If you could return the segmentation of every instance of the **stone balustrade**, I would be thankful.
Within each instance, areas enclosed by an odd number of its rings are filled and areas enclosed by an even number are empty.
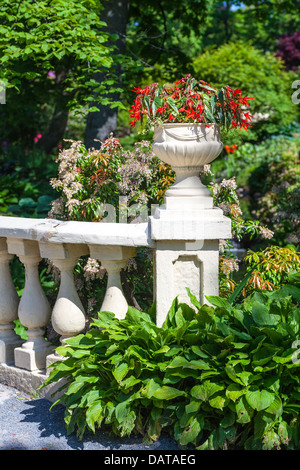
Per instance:
[[[99,260],[108,273],[106,293],[103,303],[98,310],[112,311],[120,320],[125,317],[128,305],[122,290],[120,272],[126,265],[128,259],[135,256],[137,247],[151,247],[154,252],[154,299],[156,303],[158,325],[162,326],[175,295],[179,295],[180,300],[187,301],[186,286],[201,302],[205,302],[205,295],[218,295],[218,239],[230,237],[230,222],[219,209],[210,209],[205,224],[200,216],[188,219],[184,214],[181,221],[174,217],[167,217],[163,206],[145,223],[128,224],[124,223],[65,222],[49,219],[30,219],[0,216],[0,381],[29,392],[33,392],[46,376],[46,368],[55,358],[55,350],[51,343],[45,339],[45,329],[50,321],[54,330],[59,334],[62,344],[66,339],[81,333],[85,327],[86,315],[74,284],[73,269],[81,255],[88,255],[93,259]],[[42,258],[49,259],[60,272],[60,285],[56,301],[52,310],[41,286],[38,267]],[[25,268],[25,287],[20,300],[11,277],[9,263],[13,256],[17,256]],[[28,339],[24,342],[14,332],[14,321],[18,318],[27,329]]]

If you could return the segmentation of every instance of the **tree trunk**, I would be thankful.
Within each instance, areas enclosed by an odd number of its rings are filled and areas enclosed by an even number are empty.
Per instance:
[[[38,143],[38,147],[44,150],[48,155],[55,149],[57,149],[58,145],[62,139],[64,135],[68,119],[68,110],[66,107],[62,108],[57,102],[53,116],[47,129]]]
[[[57,98],[53,115],[46,131],[44,132],[42,137],[38,143],[37,146],[42,149],[49,155],[54,149],[57,149],[58,144],[62,139],[64,135],[68,119],[69,112],[67,106],[68,101],[73,94],[74,96],[74,92],[71,94],[64,91],[65,87],[64,82],[68,74],[68,72],[65,68],[57,72],[56,79],[56,84],[60,90]]]
[[[96,139],[103,142],[116,128],[118,111],[117,108],[111,109],[110,106],[104,105],[95,102],[90,106],[97,106],[99,111],[88,113],[84,142],[87,148],[99,148],[101,144],[94,139]],[[103,3],[104,9],[100,13],[101,20],[107,22],[107,27],[103,29],[109,33],[118,35],[118,41],[112,42],[116,47],[113,54],[121,54],[125,53],[125,45],[126,27],[128,18],[129,0],[108,0]],[[105,74],[98,72],[94,77],[97,82],[100,83],[107,78]],[[119,93],[111,93],[108,97],[114,100],[119,100]],[[115,67],[116,75],[120,77],[121,73],[121,66],[117,65]],[[119,87],[121,84],[121,78],[119,78]]]

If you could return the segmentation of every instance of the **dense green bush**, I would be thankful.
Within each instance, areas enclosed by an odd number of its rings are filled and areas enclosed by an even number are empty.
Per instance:
[[[51,203],[55,197],[55,192],[49,184],[49,179],[55,175],[57,170],[57,166],[53,157],[47,156],[42,151],[35,148],[27,151],[17,146],[4,145],[0,156],[0,214],[5,215],[12,215],[22,217],[46,217],[51,207]]]
[[[65,357],[55,363],[45,385],[64,379],[64,393],[56,402],[65,404],[65,420],[69,434],[76,430],[81,439],[87,429],[94,431],[103,426],[122,437],[134,433],[143,435],[148,442],[155,441],[163,431],[169,432],[181,446],[192,445],[199,449],[300,449],[300,423],[299,419],[300,397],[300,362],[297,356],[300,337],[300,275],[294,274],[289,276],[289,283],[274,293],[254,293],[238,304],[236,292],[230,300],[211,296],[209,300],[216,308],[207,305],[201,306],[189,291],[192,306],[174,301],[163,327],[157,327],[153,320],[154,308],[147,314],[130,307],[125,320],[117,320],[111,312],[101,312],[87,333],[67,340],[66,345],[56,350]]]
[[[292,90],[291,86],[297,76],[292,72],[285,72],[283,63],[271,54],[255,49],[251,44],[238,41],[224,44],[217,49],[208,50],[202,55],[196,58],[193,63],[195,77],[200,78],[218,88],[225,83],[235,88],[246,89],[249,95],[256,98],[251,103],[251,114],[260,113],[268,117],[257,120],[253,125],[252,131],[244,132],[243,138],[249,140],[263,137],[277,132],[281,126],[287,125],[297,118],[297,106],[291,101]]]
[[[253,213],[257,219],[266,224],[273,230],[278,244],[282,246],[289,243],[298,246],[300,245],[300,166],[299,147],[296,142],[290,146],[282,153],[280,161],[274,161],[264,165],[264,172],[258,169],[254,171],[250,181],[252,188],[252,192],[256,191],[256,203],[253,208]],[[259,179],[265,178],[263,184],[259,187],[256,186]]]
[[[274,232],[272,243],[282,246],[288,244],[298,245],[300,239],[299,230],[300,214],[299,199],[299,160],[300,130],[299,126],[294,125],[291,131],[286,130],[287,135],[279,135],[265,140],[258,144],[254,144],[247,142],[235,148],[225,146],[224,155],[212,163],[211,167],[215,181],[235,177],[237,185],[241,208],[245,218],[254,218]]]

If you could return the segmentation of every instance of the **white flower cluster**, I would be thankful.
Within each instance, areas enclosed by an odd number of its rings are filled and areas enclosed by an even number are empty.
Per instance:
[[[97,260],[90,258],[88,258],[87,262],[83,269],[84,271],[84,277],[86,281],[91,281],[97,279],[103,279],[104,276],[106,272],[106,269],[102,266],[100,264]]]

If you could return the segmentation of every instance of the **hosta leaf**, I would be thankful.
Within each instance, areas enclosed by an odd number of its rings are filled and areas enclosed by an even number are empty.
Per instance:
[[[201,405],[201,401],[191,400],[189,404],[187,406],[186,404],[185,410],[187,414],[192,413],[194,413],[198,411]]]
[[[240,397],[246,393],[247,389],[248,388],[241,388],[239,385],[235,384],[231,384],[227,387],[226,392],[226,396],[234,402],[236,402]]]
[[[250,422],[252,417],[253,412],[252,409],[248,403],[245,398],[245,396],[242,396],[237,402],[235,407],[236,407],[237,418],[237,422],[243,424]]]
[[[268,431],[267,431],[263,437],[263,444],[262,449],[265,450],[271,450],[274,448],[278,448],[280,444],[280,439],[277,433],[272,429]]]
[[[155,390],[161,388],[161,385],[154,380],[155,379],[150,379],[142,390],[142,396],[148,398],[152,398]]]
[[[104,418],[103,413],[103,406],[101,401],[97,402],[96,402],[91,406],[87,409],[86,416],[86,420],[87,424],[92,431],[95,432],[95,423],[97,423],[99,427],[103,418]]]
[[[170,348],[170,347],[166,345],[164,346],[158,350],[153,352],[153,355],[155,355],[169,352]]]
[[[210,303],[211,304],[215,306],[223,309],[229,312],[231,312],[232,308],[231,304],[224,298],[216,296],[206,296],[206,298]]]
[[[163,399],[168,400],[176,398],[180,396],[184,396],[187,394],[183,391],[181,391],[175,388],[167,386],[164,386],[160,388],[155,390],[153,393],[153,395],[155,398],[163,400]]]
[[[269,407],[274,400],[275,398],[275,394],[267,391],[268,390],[259,390],[251,391],[249,390],[246,394],[246,399],[249,405],[254,409],[258,411],[264,410]]]
[[[226,397],[224,396],[219,395],[219,396],[213,398],[209,400],[209,403],[211,407],[216,408],[222,410],[223,410],[226,401]]]
[[[119,382],[125,377],[128,371],[128,364],[126,363],[121,363],[112,373],[116,380]]]
[[[197,309],[201,309],[201,305],[200,302],[199,302],[194,294],[192,294],[189,288],[187,288],[187,292],[189,296],[190,300],[193,306],[194,305]]]
[[[122,423],[126,418],[128,415],[130,411],[130,408],[128,400],[118,404],[115,409],[115,415],[118,422],[118,423],[122,424]]]
[[[129,306],[126,315],[126,320],[127,320],[132,324],[142,324],[146,322],[147,323],[151,324],[152,322],[150,317],[147,313],[141,312],[142,311],[136,309],[133,307]]]
[[[254,301],[252,305],[252,316],[255,322],[258,326],[267,326],[276,325],[280,320],[280,316],[278,315],[273,315],[269,313],[269,308],[264,304],[257,301]]]
[[[202,383],[204,384],[194,386],[191,390],[191,396],[197,399],[201,400],[206,401],[215,393],[226,388],[222,385],[219,385],[209,381],[206,381]]]
[[[121,434],[120,432],[121,437],[128,436],[130,435],[135,426],[136,415],[134,411],[132,410],[125,418],[122,422],[121,429]]]
[[[182,445],[186,445],[196,440],[201,430],[201,426],[199,422],[196,418],[194,418],[187,428],[183,431],[181,436],[178,442]]]
[[[283,409],[282,405],[282,401],[280,397],[276,395],[273,401],[265,410],[268,413],[276,415],[276,416],[280,416],[282,413]]]

